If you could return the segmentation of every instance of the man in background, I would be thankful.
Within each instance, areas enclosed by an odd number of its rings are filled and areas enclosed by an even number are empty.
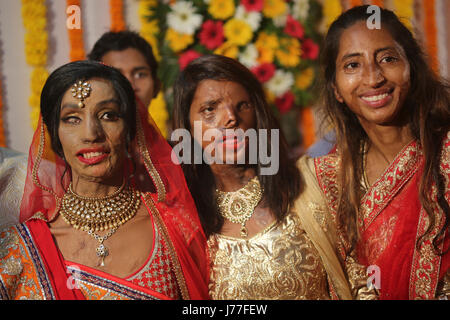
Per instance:
[[[161,87],[161,83],[157,76],[157,69],[158,65],[150,45],[146,40],[133,31],[122,31],[118,32],[108,32],[102,35],[100,39],[95,43],[93,48],[88,57],[91,60],[99,61],[117,69],[129,80],[135,92],[138,102],[141,102],[145,107],[149,106],[151,100],[156,97]]]

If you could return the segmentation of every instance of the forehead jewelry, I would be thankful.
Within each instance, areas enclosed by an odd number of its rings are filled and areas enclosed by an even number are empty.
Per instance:
[[[79,101],[78,106],[82,109],[85,105],[83,100],[89,96],[92,89],[91,88],[91,84],[86,81],[82,81],[80,80],[74,84],[71,89],[72,95],[73,97],[78,99]]]

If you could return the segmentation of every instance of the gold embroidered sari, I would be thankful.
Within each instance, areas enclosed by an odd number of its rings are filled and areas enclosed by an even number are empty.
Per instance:
[[[212,235],[208,241],[211,254],[211,276],[209,288],[212,299],[347,299],[358,298],[363,299],[374,298],[373,293],[366,288],[366,276],[364,270],[353,261],[346,264],[338,255],[339,242],[332,217],[328,212],[315,176],[313,160],[304,156],[297,164],[303,178],[301,194],[282,222],[276,222],[250,239],[239,239],[217,234]],[[344,269],[352,276],[350,280],[344,272]]]

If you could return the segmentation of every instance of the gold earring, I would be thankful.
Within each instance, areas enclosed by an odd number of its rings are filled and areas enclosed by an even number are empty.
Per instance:
[[[89,97],[91,90],[91,85],[87,81],[83,81],[79,80],[78,82],[73,85],[71,89],[72,95],[73,97],[78,99],[80,100],[78,104],[79,107],[82,108],[85,106],[84,101],[85,98]]]

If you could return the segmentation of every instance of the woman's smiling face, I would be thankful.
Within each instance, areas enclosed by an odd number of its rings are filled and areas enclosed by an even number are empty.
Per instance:
[[[81,108],[78,106],[79,100],[73,96],[70,89],[65,92],[61,104],[60,120],[58,134],[66,161],[72,170],[72,176],[74,180],[78,177],[93,181],[101,182],[109,179],[122,170],[126,151],[126,126],[120,111],[120,102],[110,82],[103,79],[95,78],[87,81],[91,86],[90,95],[84,101],[85,106]]]
[[[394,123],[404,103],[410,87],[410,66],[403,49],[392,37],[387,29],[383,28],[377,29],[368,29],[364,21],[360,21],[342,32],[336,63],[335,96],[338,101],[345,104],[358,118],[362,124],[388,125]]]

